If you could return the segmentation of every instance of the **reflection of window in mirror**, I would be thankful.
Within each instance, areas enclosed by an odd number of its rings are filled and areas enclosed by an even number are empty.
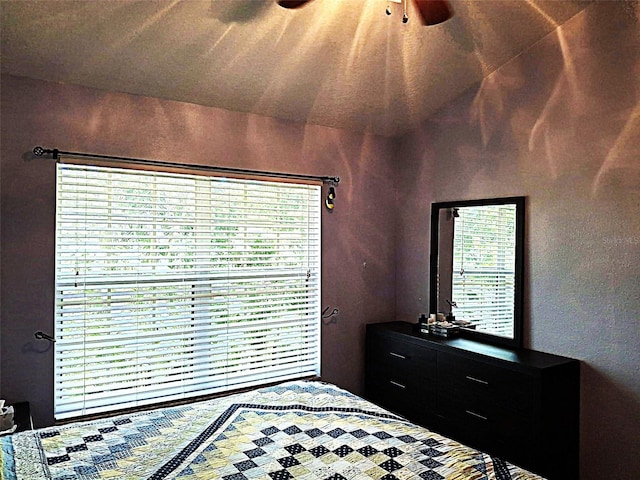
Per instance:
[[[515,257],[515,224],[516,206],[513,204],[476,206],[456,209],[457,216],[451,215],[451,220],[443,223],[451,226],[450,238],[453,244],[452,250],[450,292],[445,298],[450,298],[457,306],[454,313],[458,319],[470,320],[479,331],[504,337],[513,337],[514,333]],[[441,290],[442,297],[447,294]]]

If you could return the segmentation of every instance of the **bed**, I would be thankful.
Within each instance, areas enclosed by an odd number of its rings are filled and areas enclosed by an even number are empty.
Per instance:
[[[2,438],[2,477],[7,480],[144,479],[172,479],[185,480],[218,479],[229,480],[262,479],[269,480],[310,479],[428,479],[538,479],[541,478],[506,462],[460,444],[416,425],[336,386],[316,381],[292,381],[278,385],[206,401],[23,432]]]

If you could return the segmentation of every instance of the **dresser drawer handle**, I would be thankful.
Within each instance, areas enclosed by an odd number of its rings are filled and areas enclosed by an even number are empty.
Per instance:
[[[488,420],[488,417],[487,417],[471,411],[469,410],[465,410],[466,413],[475,417],[483,420],[486,421]]]
[[[466,380],[467,379],[471,381],[485,385],[489,385],[489,382],[484,380],[479,379],[471,376],[466,376]]]
[[[389,352],[390,355],[401,359],[404,360],[408,357],[405,356],[394,352]]]
[[[392,380],[388,381],[393,385],[403,389],[406,389],[406,386],[394,381],[390,381]]]

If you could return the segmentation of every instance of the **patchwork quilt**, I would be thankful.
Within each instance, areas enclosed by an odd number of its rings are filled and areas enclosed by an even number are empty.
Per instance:
[[[147,479],[199,480],[204,479],[243,480],[253,479],[278,480],[298,479],[307,480],[375,479],[380,480],[409,479],[519,480],[540,478],[517,467],[417,426],[335,386],[319,382],[288,382],[280,385],[208,401],[19,433],[2,439],[1,474],[6,480]]]

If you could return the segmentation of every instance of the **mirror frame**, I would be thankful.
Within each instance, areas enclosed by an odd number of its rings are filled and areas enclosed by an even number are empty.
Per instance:
[[[524,233],[525,221],[525,197],[521,196],[472,200],[440,202],[431,203],[431,231],[429,289],[429,313],[437,313],[437,286],[439,239],[439,226],[440,210],[449,208],[492,205],[511,204],[516,204],[516,228],[515,233],[516,237],[514,295],[514,338],[508,338],[468,329],[461,329],[461,336],[481,342],[516,347],[522,347],[523,319],[523,307],[524,249],[525,237]]]

